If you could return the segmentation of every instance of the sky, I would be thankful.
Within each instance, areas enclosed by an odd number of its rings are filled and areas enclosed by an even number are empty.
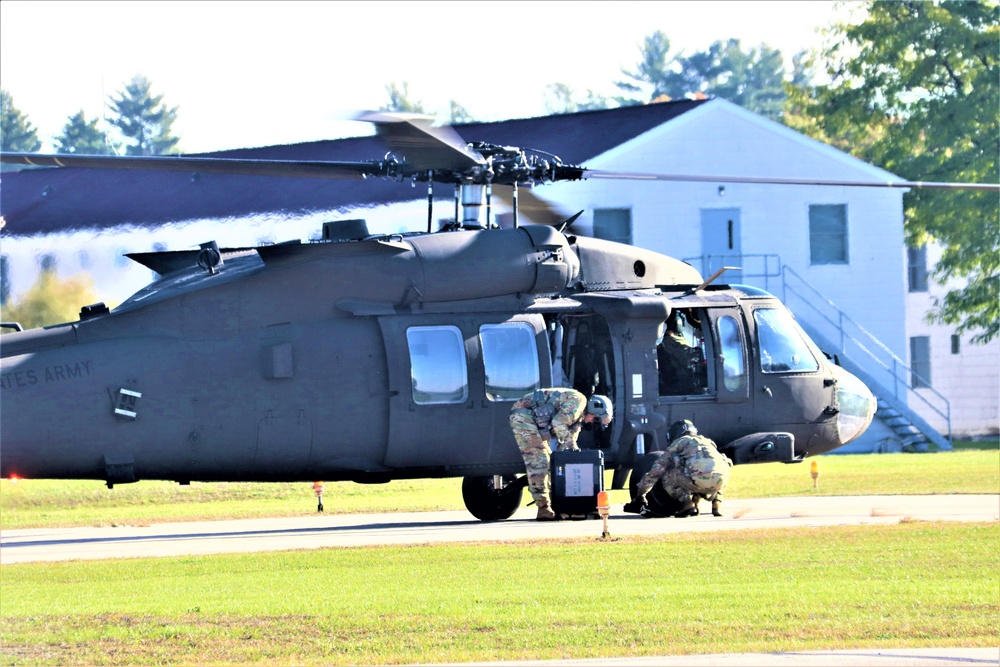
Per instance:
[[[88,120],[102,116],[107,98],[119,92],[136,74],[145,76],[166,105],[179,107],[173,131],[183,152],[198,152],[320,140],[368,133],[366,125],[346,120],[358,110],[379,108],[388,102],[387,84],[407,84],[411,99],[444,116],[452,99],[481,121],[545,115],[546,87],[559,82],[582,94],[589,90],[610,97],[620,92],[613,83],[638,64],[643,38],[659,29],[668,36],[673,51],[684,55],[706,50],[713,41],[737,38],[745,48],[766,44],[783,52],[789,70],[792,54],[822,45],[822,30],[845,18],[854,4],[811,0],[757,1],[530,2],[314,1],[166,2],[150,1],[116,2],[4,0],[0,4],[0,85],[37,130],[45,151],[51,151],[68,118],[82,109]]]

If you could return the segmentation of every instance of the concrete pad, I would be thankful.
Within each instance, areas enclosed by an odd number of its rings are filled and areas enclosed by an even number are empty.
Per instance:
[[[534,522],[534,507],[525,507],[507,521],[480,522],[464,511],[347,515],[317,515],[286,518],[177,523],[95,528],[24,529],[0,531],[0,564],[43,561],[189,555],[395,544],[508,541],[528,539],[602,537],[603,523],[599,520],[551,522]],[[930,496],[835,496],[726,500],[726,517],[716,518],[709,514],[683,519],[649,519],[622,513],[620,504],[613,507],[608,526],[611,538],[641,535],[760,528],[814,527],[844,525],[885,525],[908,521],[1000,521],[1000,495],[934,495]]]

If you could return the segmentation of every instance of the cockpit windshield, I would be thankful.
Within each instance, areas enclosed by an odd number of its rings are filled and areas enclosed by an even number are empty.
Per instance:
[[[760,308],[753,311],[756,323],[761,369],[765,373],[791,373],[814,372],[819,370],[819,364],[806,341],[804,335],[788,311],[775,308]]]

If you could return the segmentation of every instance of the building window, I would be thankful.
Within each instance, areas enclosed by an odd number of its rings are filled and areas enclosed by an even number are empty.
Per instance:
[[[951,354],[956,355],[960,354],[961,342],[960,336],[956,334],[951,336]]]
[[[489,401],[512,401],[517,400],[540,387],[538,360],[534,329],[529,323],[516,323],[482,325],[479,332],[486,378],[486,394]]]
[[[930,347],[930,340],[929,336],[917,336],[910,339],[911,388],[915,389],[925,387],[931,387],[931,370]]]
[[[908,282],[909,292],[928,292],[928,286],[926,244],[919,247],[907,247]]]
[[[594,209],[593,226],[594,234],[596,238],[627,244],[632,244],[632,226],[631,209]]]
[[[54,272],[57,268],[58,261],[55,255],[51,253],[46,253],[38,256],[38,262],[41,272]]]
[[[416,404],[435,404],[462,403],[468,398],[468,387],[466,358],[463,338],[458,328],[451,326],[429,326],[427,327],[412,327],[407,330],[407,339],[410,358],[413,399]]]
[[[809,205],[810,261],[811,265],[844,264],[849,263],[848,242],[847,208],[845,204],[834,205]]]

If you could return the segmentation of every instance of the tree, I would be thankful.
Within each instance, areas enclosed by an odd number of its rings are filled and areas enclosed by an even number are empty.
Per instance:
[[[786,94],[784,88],[784,67],[781,52],[763,44],[757,48],[743,49],[739,40],[733,39],[713,43],[707,51],[697,52],[690,56],[670,55],[670,41],[663,32],[657,31],[645,38],[641,51],[641,59],[634,71],[621,70],[629,80],[615,82],[620,89],[629,94],[646,93],[647,100],[666,99],[681,99],[698,94],[723,98],[754,112],[776,120],[780,119]],[[619,99],[622,104],[641,103],[645,100],[632,98]]]
[[[167,108],[163,103],[163,95],[152,95],[150,82],[144,76],[136,75],[117,96],[110,99],[114,115],[110,122],[119,129],[126,140],[126,155],[157,155],[175,152],[179,139],[171,135],[171,127],[177,116],[178,107]]]
[[[104,133],[97,128],[98,119],[87,121],[83,111],[81,110],[74,115],[69,117],[60,136],[56,137],[56,148],[58,153],[70,153],[86,155],[99,155],[111,153]]]
[[[574,90],[565,84],[559,83],[554,83],[547,86],[545,106],[547,113],[553,114],[560,113],[569,113],[610,108],[613,104],[612,100],[589,89],[581,100]]]
[[[869,4],[867,16],[860,24],[837,26],[839,41],[824,54],[831,83],[816,89],[817,103],[810,111],[827,133],[852,154],[910,180],[1000,182],[1000,113],[1000,6],[990,0],[876,1]],[[950,288],[928,315],[932,321],[956,325],[957,333],[975,332],[974,341],[987,342],[1000,334],[1000,203],[995,193],[962,191],[916,190],[906,194],[904,208],[908,244],[918,246],[930,240],[942,245],[944,255],[932,274],[939,284],[957,278],[965,287]]]
[[[41,142],[38,138],[36,130],[28,119],[14,106],[12,97],[6,90],[0,90],[0,150],[7,152],[37,152],[41,147]]]
[[[476,122],[471,113],[463,106],[454,100],[450,100],[449,107],[449,116],[448,123],[451,124]]]
[[[87,274],[82,274],[66,279],[60,279],[54,270],[50,268],[42,270],[35,282],[20,299],[3,307],[3,321],[19,322],[24,328],[33,328],[77,320],[81,306],[96,303],[98,299],[92,278]]]
[[[394,82],[386,85],[386,91],[389,96],[389,102],[383,106],[381,110],[388,111],[422,114],[426,113],[424,108],[421,102],[411,100],[407,81],[400,84]]]

